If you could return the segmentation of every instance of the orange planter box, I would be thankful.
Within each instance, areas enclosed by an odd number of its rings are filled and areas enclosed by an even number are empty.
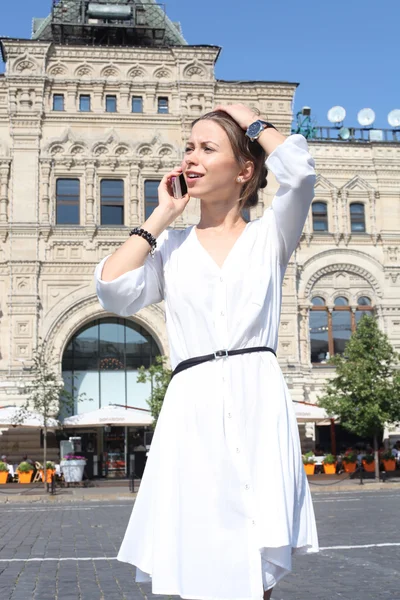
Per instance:
[[[351,473],[355,472],[357,465],[357,463],[355,462],[344,462],[343,460],[343,467],[345,472],[347,473]]]
[[[388,460],[383,459],[383,463],[385,471],[395,471],[396,467],[396,463],[395,459],[386,459]]]
[[[363,466],[365,471],[368,472],[374,472],[375,470],[375,461],[374,461],[371,463],[367,463],[367,462],[363,460],[362,463]]]
[[[19,478],[19,483],[23,484],[30,483],[32,478],[33,470],[32,471],[24,472],[17,471]]]
[[[325,474],[335,474],[336,472],[336,464],[338,463],[330,464],[325,464],[324,462],[323,466]]]
[[[49,469],[47,469],[46,474],[47,476],[46,481],[47,483],[51,483],[52,481],[52,476],[55,472],[55,470]],[[40,472],[42,481],[44,481],[44,470],[41,469]]]
[[[4,484],[7,483],[8,476],[9,472],[7,471],[0,471],[0,484]]]
[[[306,475],[313,475],[315,471],[315,464],[313,463],[305,464],[303,463],[305,469]]]

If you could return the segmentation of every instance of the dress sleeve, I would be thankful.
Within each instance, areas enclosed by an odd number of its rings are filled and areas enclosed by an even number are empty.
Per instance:
[[[306,139],[301,134],[295,134],[290,136],[269,155],[266,162],[267,168],[271,170],[279,184],[279,188],[272,202],[272,211],[275,218],[278,234],[280,259],[282,264],[287,264],[299,241],[314,194],[315,174],[315,162],[309,152]]]
[[[168,229],[159,236],[154,258],[149,254],[143,266],[125,273],[112,281],[106,282],[101,279],[103,267],[110,255],[106,256],[96,267],[94,274],[98,299],[104,310],[126,317],[136,313],[143,308],[151,304],[158,303],[164,299],[164,286],[163,257],[165,253]]]

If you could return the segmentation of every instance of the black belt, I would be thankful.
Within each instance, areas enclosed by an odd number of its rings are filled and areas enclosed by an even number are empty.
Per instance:
[[[262,352],[264,351],[273,353],[276,357],[276,354],[274,350],[268,347],[254,347],[242,349],[230,350],[220,350],[215,352],[211,354],[195,357],[185,360],[179,363],[173,371],[171,379],[178,373],[193,366],[215,359],[229,356],[242,354],[256,352]]]

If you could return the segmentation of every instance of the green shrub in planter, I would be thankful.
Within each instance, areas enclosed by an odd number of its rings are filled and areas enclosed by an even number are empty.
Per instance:
[[[0,462],[0,472],[5,472],[7,471],[8,473],[8,468],[7,464],[1,461]]]
[[[331,454],[327,454],[324,459],[323,462],[324,464],[328,464],[332,465],[336,463],[337,461],[337,459],[335,455]]]
[[[381,458],[384,460],[395,460],[395,458],[392,454],[392,450],[390,449],[382,453],[382,454]]]
[[[17,469],[21,472],[26,472],[33,471],[34,469],[32,465],[29,463],[24,461],[19,464]]]
[[[352,463],[357,462],[357,456],[355,452],[351,452],[346,455],[344,455],[342,461],[348,463]]]
[[[46,464],[46,469],[54,470],[55,468],[55,464],[53,462],[49,461],[47,461]]]
[[[315,461],[315,457],[313,452],[311,451],[308,452],[302,456],[303,462],[303,464],[313,464]]]
[[[370,454],[366,454],[363,458],[363,460],[368,464],[372,464],[370,463],[374,462],[374,455]]]

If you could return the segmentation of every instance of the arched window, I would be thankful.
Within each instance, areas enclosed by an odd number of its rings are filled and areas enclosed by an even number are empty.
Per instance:
[[[312,205],[313,232],[325,231],[328,231],[328,223],[327,204],[324,202],[315,202]]]
[[[366,231],[365,226],[365,209],[364,204],[360,203],[352,203],[350,206],[350,210],[351,232],[361,233]]]
[[[133,322],[122,318],[108,317],[103,319],[95,320],[81,328],[70,340],[63,355],[62,372],[66,389],[77,399],[80,394],[86,394],[86,399],[80,402],[76,402],[70,414],[77,414],[98,409],[109,404],[129,405],[149,409],[146,400],[151,394],[150,384],[137,384],[137,371],[140,366],[149,367],[160,352],[154,339],[144,328]]]
[[[317,296],[312,299],[312,307],[310,311],[309,325],[311,353],[311,362],[314,364],[325,363],[331,355],[343,353],[347,342],[355,330],[363,314],[373,315],[374,311],[370,298],[362,295],[358,300],[356,311],[352,311],[347,298],[343,296],[338,296],[334,301],[334,306],[332,311],[328,311],[324,298]]]

